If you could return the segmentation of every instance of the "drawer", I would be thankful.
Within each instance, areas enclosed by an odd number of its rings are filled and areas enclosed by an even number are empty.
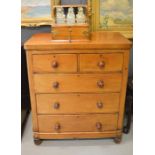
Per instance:
[[[34,74],[34,84],[36,93],[50,93],[69,92],[120,92],[121,86],[122,73],[116,73],[114,74]]]
[[[46,55],[33,55],[33,71],[37,73],[42,72],[76,72],[77,70],[77,56],[74,54],[48,54]]]
[[[118,115],[116,114],[93,114],[91,115],[38,115],[39,132],[45,133],[62,132],[99,132],[115,130],[117,129],[117,125]]]
[[[83,27],[82,25],[78,26],[79,25],[73,26],[62,26],[58,27],[60,26],[54,26],[53,24],[52,29],[52,39],[55,40],[67,40],[69,43],[70,38],[72,40],[79,40],[77,41],[81,40],[88,41],[90,40],[90,36],[89,33],[86,32],[89,32],[89,29],[86,23],[86,25],[83,24]]]
[[[106,93],[104,94],[42,94],[36,95],[37,103],[37,113],[40,114],[66,114],[85,113],[101,113],[114,112],[118,112],[119,104],[119,93]]]
[[[80,71],[83,72],[109,72],[120,71],[122,70],[123,60],[123,55],[121,54],[116,53],[118,54],[113,53],[115,54],[82,54],[79,56],[80,62]]]

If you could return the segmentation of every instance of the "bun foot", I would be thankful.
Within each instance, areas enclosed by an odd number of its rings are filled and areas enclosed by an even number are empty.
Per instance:
[[[120,135],[119,137],[115,137],[114,140],[114,141],[116,144],[120,144],[122,139]]]
[[[40,139],[34,139],[34,144],[36,145],[40,145],[42,142],[42,140]]]

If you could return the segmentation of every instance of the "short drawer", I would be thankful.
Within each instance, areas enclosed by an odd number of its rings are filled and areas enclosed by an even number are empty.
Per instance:
[[[80,54],[80,71],[83,72],[109,72],[120,71],[122,70],[123,60],[123,55],[118,53],[117,54],[113,53],[114,54]]]
[[[104,94],[40,94],[36,95],[37,103],[37,113],[40,114],[68,114],[87,113],[103,113],[114,112],[118,112],[119,104],[119,93],[106,93]]]
[[[33,55],[33,72],[39,73],[40,72],[76,72],[77,70],[77,56],[74,54],[48,54],[46,55]]]
[[[62,132],[99,132],[116,130],[117,129],[117,125],[118,115],[116,114],[93,114],[91,115],[38,115],[39,132],[45,133]]]
[[[89,40],[89,34],[87,33],[88,31],[88,27],[87,25],[83,25],[82,27],[82,25],[78,26],[79,25],[74,26],[68,25],[70,26],[65,25],[67,26],[54,26],[53,24],[52,29],[52,39],[55,40],[65,40],[69,41],[69,37],[72,40]],[[80,44],[79,45],[80,47]]]
[[[121,73],[117,73],[113,74],[34,74],[34,80],[35,92],[38,93],[52,93],[71,92],[120,92],[121,87],[121,83],[122,77]]]

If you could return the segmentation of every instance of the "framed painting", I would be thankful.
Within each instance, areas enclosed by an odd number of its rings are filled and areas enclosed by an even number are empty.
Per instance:
[[[92,0],[92,10],[93,14],[92,19],[93,19],[93,23],[92,27],[94,31],[102,30],[105,31],[114,31],[119,32],[129,39],[132,39],[133,35],[133,0]]]
[[[47,25],[51,25],[52,21],[51,16],[51,1],[49,0],[21,0],[21,26],[31,26],[29,27],[36,26]]]

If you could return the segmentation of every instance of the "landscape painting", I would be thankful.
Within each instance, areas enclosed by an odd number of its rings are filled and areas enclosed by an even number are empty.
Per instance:
[[[38,22],[45,23],[45,24],[49,22],[47,21],[51,19],[51,5],[50,0],[21,0],[21,13],[22,25],[26,25],[28,23],[36,23]]]
[[[50,0],[22,0],[21,3],[22,1],[21,6],[21,14],[22,18],[37,18],[50,17],[51,9],[50,4]]]
[[[93,0],[93,10],[94,14],[93,25],[93,29],[96,30],[115,31],[120,32],[125,36],[128,38],[132,38],[133,20],[133,0],[97,0]]]
[[[100,23],[102,27],[106,29],[110,26],[111,27],[125,27],[132,24],[133,9],[132,5],[133,1],[131,0],[100,0]]]

